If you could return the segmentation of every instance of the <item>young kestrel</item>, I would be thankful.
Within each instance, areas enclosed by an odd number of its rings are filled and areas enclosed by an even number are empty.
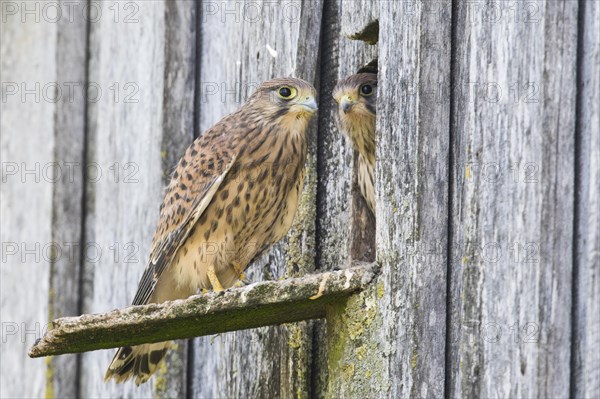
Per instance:
[[[375,163],[375,134],[377,91],[377,75],[373,73],[360,73],[348,77],[338,83],[334,89],[333,96],[338,104],[338,109],[340,128],[350,140],[353,146],[359,152],[359,172],[358,177],[360,190],[373,214],[375,213],[374,171]]]
[[[315,89],[305,81],[293,78],[278,78],[263,83],[239,110],[225,117],[193,142],[180,160],[169,184],[161,207],[158,225],[153,239],[149,263],[140,281],[133,305],[156,303],[188,297],[201,288],[219,291],[234,285],[251,261],[262,252],[285,236],[292,223],[303,186],[305,161],[307,156],[308,124],[317,109]],[[149,379],[166,353],[169,342],[122,347],[118,350],[105,375],[105,381],[113,378],[119,383],[134,377],[137,385]]]

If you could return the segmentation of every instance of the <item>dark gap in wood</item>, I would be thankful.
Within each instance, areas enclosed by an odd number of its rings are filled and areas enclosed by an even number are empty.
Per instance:
[[[203,15],[202,11],[205,0],[196,1],[196,41],[195,45],[194,82],[194,134],[193,132],[194,139],[199,138],[201,133],[200,129],[201,95],[201,66],[200,57],[202,53],[202,19]],[[187,354],[186,386],[185,395],[187,399],[193,399],[194,395],[194,371],[196,367],[195,357],[196,353],[196,347],[194,343],[194,338],[189,338],[187,342],[188,349]]]
[[[350,39],[363,41],[371,45],[374,45],[378,43],[379,29],[379,20],[375,20],[369,24],[359,32],[353,34],[349,36]]]
[[[358,152],[353,149],[353,165],[351,189],[352,190],[351,219],[351,234],[350,255],[352,260],[371,262],[375,261],[376,255],[376,244],[375,240],[376,232],[376,220],[375,216],[368,206],[360,190],[358,180],[358,172],[359,168],[358,159]],[[369,24],[358,34],[352,35],[350,39],[363,41],[370,45],[374,45],[378,42],[379,26],[379,21],[377,20]],[[378,57],[359,67],[356,73],[378,73]]]
[[[316,375],[315,370],[317,370],[319,358],[318,353],[318,328],[317,323],[311,323],[307,332],[310,343],[310,358],[309,362],[310,372],[308,379],[308,397],[312,399],[316,397],[316,392],[318,392],[318,387],[316,383]],[[319,28],[320,32],[315,75],[315,87],[317,90],[317,100],[320,107],[322,102],[321,89],[322,82],[321,77],[322,70],[321,65],[323,56],[322,45],[323,45],[324,17],[325,8],[324,1],[321,5],[321,14],[322,20]],[[319,204],[320,192],[317,181],[317,186],[315,194],[315,248],[313,260],[315,271],[318,270],[318,263],[320,258],[318,255],[319,242],[318,238],[319,222],[321,215]],[[319,162],[320,156],[318,144],[315,153],[315,166],[318,180],[320,175],[319,172]],[[315,135],[315,141],[319,142],[320,133],[319,129],[321,116],[321,112],[318,113],[317,127]]]
[[[450,76],[448,100],[450,102],[449,109],[449,124],[448,128],[449,136],[448,165],[448,199],[447,242],[446,257],[447,268],[446,285],[446,312],[445,359],[444,382],[444,398],[451,399],[451,393],[453,381],[451,372],[452,368],[452,352],[451,348],[452,342],[452,322],[454,322],[452,315],[453,307],[452,283],[453,245],[454,230],[453,225],[454,187],[455,183],[455,179],[454,175],[457,171],[454,151],[456,147],[456,141],[454,131],[454,127],[457,123],[456,118],[455,89],[455,77],[457,73],[457,57],[458,33],[457,29],[458,19],[458,0],[453,0],[451,7],[451,19],[450,56]]]
[[[202,11],[204,0],[195,1],[195,37],[194,90],[193,121],[193,138],[196,139],[201,135],[200,129],[201,93],[201,65],[200,58],[202,49],[201,32]],[[187,339],[186,380],[186,384],[185,395],[186,399],[194,399],[194,381],[195,359],[195,352],[194,338]]]
[[[317,176],[315,220],[315,272],[323,270],[322,260],[324,252],[322,245],[323,228],[321,224],[326,197],[326,182],[323,178],[326,174],[325,134],[328,130],[330,120],[328,112],[324,112],[333,100],[330,95],[337,81],[337,74],[339,66],[337,42],[339,33],[339,7],[337,1],[323,0],[320,35],[318,69],[317,73],[319,96],[319,107],[321,111],[318,113],[317,130],[316,168]],[[320,381],[327,378],[328,371],[327,366],[323,361],[326,357],[327,346],[323,340],[322,332],[325,328],[325,320],[315,320],[312,325],[311,348],[311,371],[309,379],[309,397],[316,398],[323,387],[321,386]]]
[[[377,57],[372,60],[358,69],[356,73],[373,73],[377,74],[378,72],[378,57]]]
[[[164,10],[164,44],[163,48],[165,63],[163,74],[163,92],[161,153],[161,182],[163,187],[168,185],[178,162],[187,147],[194,139],[196,127],[196,94],[197,56],[196,50],[197,44],[197,3],[181,2],[166,2]],[[177,349],[167,352],[167,363],[171,365],[163,376],[168,383],[156,390],[157,397],[172,396],[186,397],[189,384],[189,341],[185,339],[177,342]]]
[[[574,154],[575,158],[574,167],[574,178],[573,231],[572,238],[573,242],[572,249],[572,267],[571,316],[570,358],[569,395],[571,398],[575,398],[577,393],[577,371],[581,362],[578,356],[578,327],[579,313],[578,309],[580,261],[578,251],[578,235],[580,223],[581,181],[581,172],[584,168],[583,161],[581,154],[582,150],[582,121],[581,108],[584,83],[583,70],[583,61],[585,30],[585,0],[580,0],[578,3],[577,54],[576,77],[576,90],[574,146]]]
[[[319,86],[319,106],[321,110],[318,115],[316,164],[317,174],[316,207],[316,229],[315,270],[322,270],[321,262],[323,251],[321,246],[323,231],[321,227],[322,211],[325,206],[325,196],[321,195],[326,191],[326,182],[322,177],[326,175],[325,162],[327,155],[324,151],[325,145],[325,134],[328,130],[329,121],[328,114],[324,111],[333,101],[330,94],[337,82],[337,73],[339,65],[337,43],[339,33],[338,6],[335,1],[324,1],[321,25],[321,35],[319,49],[321,55],[318,74]]]
[[[81,215],[80,222],[80,248],[78,256],[79,262],[78,289],[78,302],[77,304],[78,314],[83,314],[84,308],[84,286],[85,256],[84,243],[86,242],[87,230],[87,219],[88,181],[87,167],[86,167],[89,157],[89,141],[90,137],[89,132],[89,104],[87,100],[87,96],[84,96],[84,119],[83,134],[82,175]],[[89,83],[91,51],[91,19],[86,17],[85,21],[86,35],[85,44],[84,87],[88,87]],[[81,385],[82,377],[82,354],[76,354],[75,391],[80,398],[82,395],[82,389]]]
[[[194,109],[193,124],[194,130],[193,135],[194,139],[198,138],[201,134],[200,129],[201,94],[201,63],[198,61],[202,51],[201,30],[201,23],[203,14],[202,11],[204,0],[196,1],[196,10],[195,53],[195,63],[194,102]]]
[[[55,278],[56,274],[56,257],[49,258],[49,268],[48,283],[49,291],[47,297],[49,309],[47,316],[49,320],[55,318],[56,304],[54,293],[57,291],[56,282]],[[51,187],[52,192],[51,197],[50,233],[51,242],[57,242],[56,233],[58,228],[56,225],[57,220],[56,209],[57,205],[56,201],[57,189],[56,181]],[[52,370],[55,364],[49,363],[45,363],[46,372],[45,391],[48,392],[48,384],[52,384],[52,390],[54,391],[54,377]],[[56,38],[57,48],[54,54],[55,58],[55,62],[57,65],[57,70],[60,60],[59,54],[60,36],[60,32],[61,28],[59,24],[57,28]],[[59,111],[57,102],[54,107],[53,120],[54,127],[53,132],[54,139],[57,140],[57,133],[58,115]],[[59,162],[60,149],[60,144],[55,144],[52,155],[53,162]],[[58,73],[54,76],[59,81]],[[60,309],[61,313],[65,309]],[[80,238],[81,240],[81,231]]]
[[[195,364],[194,359],[195,353],[194,338],[192,338],[187,340],[187,346],[186,375],[186,387],[185,394],[186,392],[185,399],[194,399],[193,393],[193,389]]]
[[[359,166],[358,161],[358,153],[355,149],[353,152],[352,191],[351,216],[351,242],[350,255],[352,260],[371,262],[375,261],[376,254],[375,237],[376,232],[375,228],[376,224],[375,216],[371,211],[366,202],[359,188],[358,177]]]

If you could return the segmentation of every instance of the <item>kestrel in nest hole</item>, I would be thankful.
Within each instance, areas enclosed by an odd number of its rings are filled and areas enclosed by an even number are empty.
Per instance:
[[[348,77],[338,83],[334,89],[333,96],[338,104],[338,111],[340,127],[343,132],[350,140],[354,148],[359,154],[359,166],[358,181],[360,190],[373,214],[375,213],[374,169],[375,165],[375,135],[377,91],[377,75],[373,73],[359,73]]]

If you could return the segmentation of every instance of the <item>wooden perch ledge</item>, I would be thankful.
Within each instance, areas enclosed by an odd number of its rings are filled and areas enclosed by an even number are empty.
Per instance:
[[[187,299],[141,306],[134,306],[102,314],[88,314],[77,317],[67,317],[54,320],[50,325],[48,332],[29,350],[29,357],[38,357],[80,352],[175,339],[182,339],[244,329],[324,317],[328,305],[362,289],[374,279],[377,269],[374,264],[361,264],[352,268],[277,281],[265,281],[239,288],[193,296]]]

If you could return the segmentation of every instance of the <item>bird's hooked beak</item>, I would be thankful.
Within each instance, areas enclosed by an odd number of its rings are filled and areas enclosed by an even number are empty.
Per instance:
[[[347,114],[356,103],[348,94],[341,99],[341,106],[344,113]]]
[[[303,100],[298,102],[298,104],[302,106],[305,110],[311,113],[313,113],[317,111],[318,110],[318,106],[313,96],[308,96]]]

